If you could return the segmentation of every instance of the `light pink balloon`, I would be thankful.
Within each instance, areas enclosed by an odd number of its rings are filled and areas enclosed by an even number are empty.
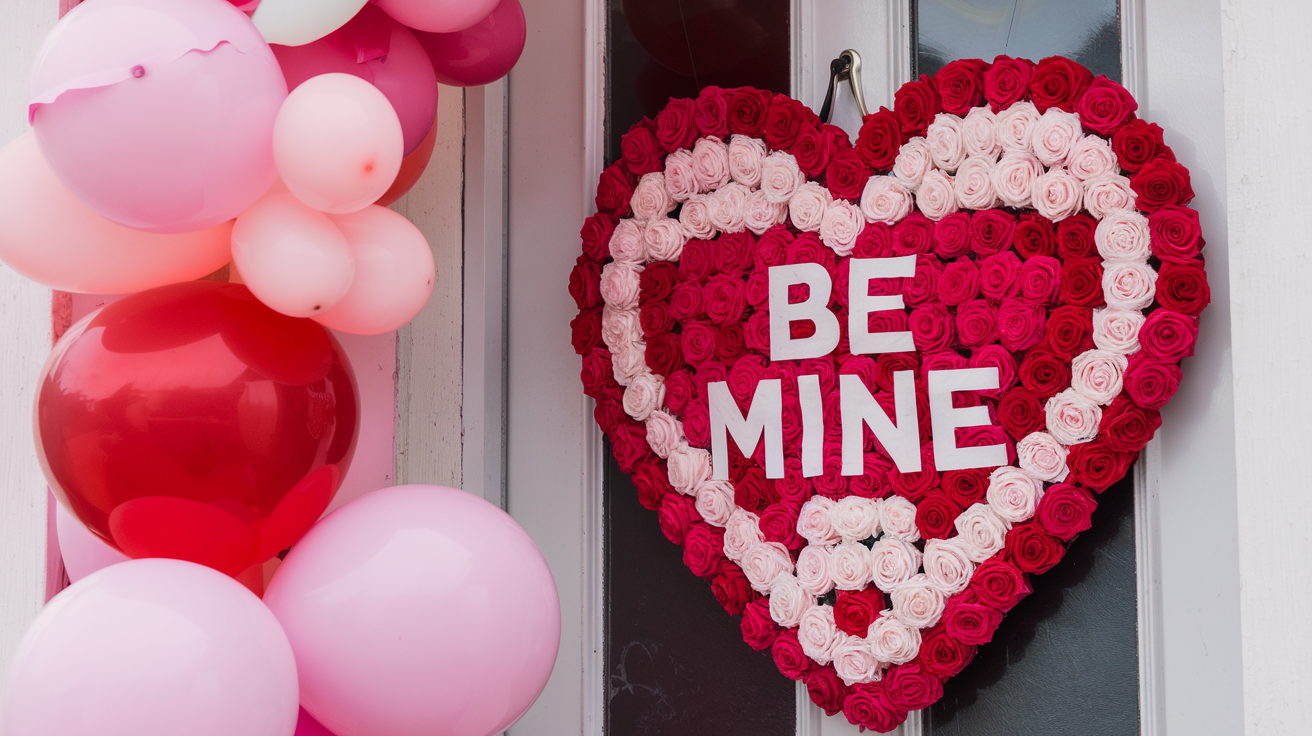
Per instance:
[[[325,212],[341,214],[357,211],[374,202],[388,189],[399,171],[403,155],[403,133],[397,114],[381,91],[368,82],[349,74],[331,73],[314,77],[301,84],[288,98],[278,116],[274,129],[274,157],[284,184],[305,204]]]
[[[375,0],[377,5],[398,21],[411,28],[423,31],[445,33],[462,30],[475,24],[488,15],[497,4],[497,0]]]
[[[405,156],[413,152],[428,132],[436,115],[438,96],[437,82],[432,63],[412,32],[373,5],[367,5],[349,23],[320,40],[301,46],[271,45],[283,71],[289,88],[294,89],[309,78],[328,73],[347,73],[374,84],[388,98],[399,118],[403,131]]]
[[[274,120],[287,91],[273,54],[247,16],[228,3],[215,0],[88,0],[68,13],[45,40],[33,64],[30,117],[43,150],[59,178],[96,212],[116,222],[152,232],[179,233],[205,229],[235,217],[259,198],[275,177],[271,145]]]
[[[214,570],[193,563],[168,559],[139,559],[113,565],[92,574],[60,593],[40,613],[18,646],[8,681],[3,732],[9,736],[56,736],[93,733],[97,736],[293,736],[296,727],[298,694],[296,665],[286,635],[261,601],[241,584]]]
[[[434,261],[429,245],[421,232],[405,217],[385,207],[372,205],[357,213],[329,216],[349,242],[355,265],[355,275],[346,296],[331,310],[313,317],[319,323],[336,330],[352,334],[371,335],[389,332],[407,323],[419,313],[427,302],[433,288],[435,273]]]
[[[449,33],[434,33],[416,32],[416,36],[427,52],[434,68],[437,80],[444,84],[463,87],[485,85],[506,75],[519,59],[526,41],[526,19],[519,0],[500,0],[495,9],[485,18],[467,29]]]
[[[65,570],[71,582],[77,582],[92,573],[111,565],[126,561],[130,558],[104,542],[73,517],[61,504],[56,508],[56,528],[59,547]]]
[[[29,131],[0,150],[0,260],[24,276],[54,289],[87,293],[128,293],[172,283],[197,279],[219,269],[230,260],[231,220],[199,232],[169,235],[146,233],[105,219],[83,203],[59,181],[42,154],[34,135]]]
[[[464,491],[434,486],[415,485],[386,488],[354,500],[323,519],[292,549],[272,579],[264,600],[285,628],[298,661],[302,706],[337,736],[488,736],[504,730],[524,713],[544,688],[555,661],[560,637],[559,600],[549,568],[525,531],[500,509]]]
[[[260,301],[276,311],[295,317],[305,317],[324,313],[334,307],[346,294],[354,277],[355,268],[348,242],[341,232],[324,213],[306,206],[290,193],[273,192],[240,216],[233,229],[232,244],[233,263],[242,281]]]

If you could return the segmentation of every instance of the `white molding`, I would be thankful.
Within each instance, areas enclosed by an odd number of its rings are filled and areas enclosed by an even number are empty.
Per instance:
[[[1147,108],[1147,75],[1145,50],[1146,40],[1146,28],[1144,12],[1144,4],[1146,0],[1120,0],[1119,15],[1121,38],[1122,84],[1135,98],[1141,110]]]
[[[814,19],[816,0],[791,0],[790,9],[791,97],[809,105],[818,105],[816,87],[815,75],[810,73],[815,67],[814,57],[816,44]]]

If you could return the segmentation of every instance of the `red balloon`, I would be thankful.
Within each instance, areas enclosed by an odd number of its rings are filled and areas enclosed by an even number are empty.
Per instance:
[[[265,307],[242,285],[206,281],[169,285],[127,296],[82,319],[60,339],[46,365],[37,400],[37,450],[48,481],[61,502],[93,532],[131,557],[167,557],[201,563],[235,577],[297,542],[326,509],[350,463],[356,440],[359,412],[356,382],[343,350],[327,330],[311,320],[288,317]]]
[[[430,58],[438,82],[453,86],[468,87],[488,84],[507,75],[521,55],[526,41],[526,18],[519,0],[501,0],[489,15],[474,25],[463,30],[449,33],[414,32]]]

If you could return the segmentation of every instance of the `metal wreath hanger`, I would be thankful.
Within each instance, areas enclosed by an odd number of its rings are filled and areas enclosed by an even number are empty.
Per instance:
[[[821,121],[826,123],[830,121],[837,84],[842,81],[847,81],[855,103],[863,119],[869,114],[863,95],[863,87],[861,77],[861,58],[858,52],[852,49],[846,49],[830,63],[830,76],[826,96],[819,114]]]

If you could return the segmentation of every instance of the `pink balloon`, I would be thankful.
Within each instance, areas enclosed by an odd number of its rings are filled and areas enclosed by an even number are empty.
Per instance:
[[[398,174],[403,156],[403,133],[396,113],[382,92],[364,80],[348,74],[331,73],[315,77],[301,84],[287,99],[278,115],[274,130],[274,157],[283,182],[296,197],[309,206],[325,212],[343,214],[360,210],[374,202],[387,191]]]
[[[83,203],[60,182],[45,159],[33,134],[28,132],[0,149],[0,260],[28,278],[55,289],[88,293],[128,293],[172,283],[197,279],[219,269],[230,260],[231,221],[194,233],[165,235],[142,232],[105,219]]]
[[[104,568],[130,559],[121,552],[107,544],[78,521],[60,503],[56,510],[56,527],[58,543],[65,570],[71,582],[77,582],[92,573]]]
[[[404,135],[404,153],[408,155],[415,150],[428,132],[437,113],[438,89],[432,64],[412,32],[373,5],[367,5],[348,24],[322,39],[303,46],[271,46],[282,68],[289,88],[294,89],[309,78],[331,72],[351,74],[371,83],[384,93],[399,117]]]
[[[325,214],[302,204],[293,194],[273,192],[240,216],[233,229],[232,243],[233,263],[242,281],[260,301],[274,310],[293,317],[305,317],[322,314],[331,309],[346,295],[354,277],[355,267],[348,242],[341,232]]]
[[[350,245],[356,273],[347,294],[330,310],[313,318],[321,324],[339,331],[353,334],[372,335],[392,331],[412,320],[427,303],[434,284],[435,270],[432,253],[422,233],[405,217],[385,207],[372,205],[354,214],[330,216]]]
[[[274,55],[246,16],[229,3],[212,0],[88,0],[69,12],[46,39],[34,60],[29,114],[44,153],[61,180],[94,210],[115,222],[151,232],[174,233],[203,230],[233,218],[261,196],[275,177],[271,144],[274,121],[287,89]]]
[[[3,731],[9,736],[46,736],[94,733],[99,736],[292,736],[296,728],[298,689],[296,665],[286,635],[261,601],[237,581],[207,567],[172,559],[141,559],[110,566],[84,578],[56,596],[40,613],[20,643],[9,675]]]
[[[480,498],[456,489],[411,484],[383,489],[354,500],[321,520],[289,553],[271,581],[264,599],[286,630],[298,662],[302,706],[337,736],[488,736],[504,730],[526,711],[546,684],[556,658],[560,635],[559,599],[549,568],[527,533],[504,512]]]
[[[487,84],[506,75],[519,59],[526,41],[526,19],[519,0],[500,0],[495,9],[485,18],[467,29],[449,33],[431,33],[419,32],[415,34],[431,59],[438,81],[444,84],[466,87]]]
[[[310,715],[304,708],[300,708],[295,736],[336,736],[327,729]]]
[[[497,0],[375,0],[375,3],[392,17],[410,28],[422,31],[446,33],[462,30],[471,27],[487,16],[497,4]]]

